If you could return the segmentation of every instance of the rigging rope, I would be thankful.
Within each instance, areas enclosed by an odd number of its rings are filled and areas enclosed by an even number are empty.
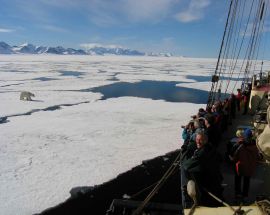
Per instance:
[[[170,167],[159,181],[153,189],[148,195],[138,208],[131,214],[133,215],[137,215],[141,214],[141,213],[144,208],[149,202],[151,199],[158,191],[166,181],[172,174],[179,165],[182,153],[181,149],[180,152]]]
[[[250,43],[249,41],[247,48],[247,52],[246,50],[245,55],[242,61],[242,62],[238,75],[237,80],[241,79],[240,78],[241,71],[242,71],[246,61],[246,66],[248,66],[249,62],[247,58],[249,48],[251,44],[251,42]],[[251,13],[252,15],[253,7],[254,9],[255,10],[254,12],[255,14],[256,8],[254,7],[253,6],[254,0],[253,0],[252,4],[250,8],[251,8],[249,15],[248,21],[246,27],[249,27],[250,25],[249,21],[250,19]],[[231,92],[232,94],[235,89],[237,82],[235,82],[234,86]],[[253,33],[253,30],[255,22],[253,22],[253,26],[252,31]],[[251,41],[252,38],[253,37],[250,37],[250,41]]]
[[[264,1],[261,9],[261,13],[260,18],[261,24],[259,34],[260,32],[259,36],[260,36],[258,40],[258,45],[255,61],[253,71],[253,76],[256,70],[256,66],[258,59],[259,52],[259,48],[261,44],[262,39],[264,30],[264,26],[265,18],[267,16],[263,16],[264,13],[266,13],[267,8],[265,8],[265,1]],[[261,66],[260,74],[262,74],[262,71],[263,61],[262,59]],[[265,52],[265,49],[264,50]],[[264,56],[264,53],[263,54]]]
[[[252,61],[251,62],[252,57],[251,57],[255,47],[256,47],[256,43],[254,43],[254,42],[257,37],[258,31],[256,31],[258,23],[257,19],[259,11],[260,11],[260,6],[262,2],[262,0],[260,0],[260,2],[258,5],[257,10],[254,8],[255,9],[254,13],[256,14],[255,15],[252,27],[251,35],[247,48],[244,59],[243,59],[241,67],[239,71],[238,78],[237,77],[238,81],[240,76],[242,70],[243,70],[244,65],[246,65],[245,71],[244,78],[247,77],[249,73],[251,67]],[[250,26],[249,19],[246,27]],[[252,10],[253,7],[253,0],[251,7]],[[234,88],[233,87],[233,91],[237,83],[236,81]],[[252,12],[253,11],[251,10],[249,15],[249,17]],[[244,84],[244,80],[246,80],[247,79],[243,79],[242,83],[243,82]],[[256,10],[257,12],[255,12]]]
[[[223,48],[225,38],[227,31],[227,29],[229,21],[231,14],[232,7],[233,1],[234,0],[231,0],[229,8],[229,10],[227,18],[225,27],[224,31],[221,45],[219,53],[218,60],[216,66],[214,75],[216,75],[219,68],[219,63]],[[207,106],[208,107],[212,105],[214,101],[214,93],[213,91],[217,82],[216,82],[212,80],[213,81],[212,83],[211,90],[210,90],[208,99]]]
[[[238,6],[239,1],[241,5],[241,0],[237,0],[235,2],[233,13],[231,20],[226,43],[224,54],[221,66],[219,72],[218,76],[219,76],[220,83],[219,88],[217,84],[215,90],[216,93],[218,90],[218,101],[220,98],[220,94],[224,76],[225,76],[225,72],[227,68],[228,60],[230,58],[232,39],[233,37],[233,43],[235,43],[235,37],[232,36],[234,35],[238,25],[236,25],[236,24],[238,20],[238,16],[236,16],[238,12],[238,8],[241,8]],[[225,61],[224,65],[224,69],[222,69],[223,63]]]
[[[235,35],[233,48],[232,53],[232,57],[228,57],[226,58],[230,58],[229,64],[230,62],[229,69],[229,70],[227,78],[227,83],[226,87],[224,91],[225,91],[224,93],[226,94],[227,89],[229,82],[230,84],[230,79],[231,79],[234,72],[234,67],[233,69],[234,61],[238,60],[236,58],[236,51],[238,46],[238,42],[241,34],[241,28],[243,20],[245,5],[246,5],[246,1],[244,1],[244,6],[242,7],[241,18],[239,22],[238,21],[238,16],[237,19],[237,27],[234,34]],[[219,88],[221,91],[223,83],[223,79],[221,77],[221,80]],[[240,2],[239,11],[241,8],[241,0]],[[224,74],[224,81],[225,79],[225,72]],[[240,48],[241,50],[241,46],[240,44]],[[242,40],[243,42],[243,39]],[[242,42],[241,43],[242,45]]]
[[[247,30],[249,25],[248,25],[250,20],[253,7],[254,1],[255,0],[253,0],[250,8],[249,14],[245,28],[244,33],[242,37],[241,43],[239,48],[237,56],[234,64],[231,70],[232,70],[232,72],[227,83],[227,85],[225,89],[225,94],[226,94],[229,87],[230,81],[232,78],[232,77],[237,65],[237,63],[239,59],[240,54],[242,49],[246,34],[247,34]],[[237,82],[236,81],[232,91],[233,92],[235,88]],[[238,80],[240,75],[240,71],[239,71],[237,79]]]
[[[248,76],[250,72],[251,67],[253,62],[254,61],[250,60],[254,58],[254,54],[256,49],[256,47],[258,40],[258,36],[260,32],[258,29],[260,29],[261,25],[260,19],[259,19],[261,12],[262,5],[264,1],[265,0],[260,0],[257,11],[254,21],[251,38],[251,42],[249,48],[250,46],[248,53],[248,59],[244,73],[243,81],[242,82],[242,87],[247,81],[248,83]]]
[[[212,85],[209,94],[207,105],[208,108],[214,103],[216,99],[220,100],[221,92],[224,88],[225,95],[226,94],[236,71],[238,71],[238,76],[236,80],[242,80],[242,90],[249,81],[249,77],[252,70],[254,73],[257,69],[257,64],[259,53],[259,48],[261,45],[262,40],[267,7],[269,1],[261,0],[253,1],[246,3],[246,0],[231,0],[221,45],[217,62],[212,80]],[[239,59],[242,54],[244,55],[241,65],[240,70],[238,70],[238,63]],[[248,14],[247,22],[244,26],[245,12],[248,8]],[[232,93],[236,86],[237,82],[234,82]],[[253,19],[251,24],[250,22],[251,16]],[[251,26],[251,34],[248,33]],[[262,71],[263,62],[260,67]],[[226,79],[226,83],[224,86],[223,83]],[[256,1],[256,5],[254,5]]]

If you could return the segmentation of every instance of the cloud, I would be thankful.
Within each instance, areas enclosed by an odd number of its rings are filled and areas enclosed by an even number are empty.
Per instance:
[[[68,14],[77,14],[83,19],[87,18],[91,22],[99,26],[112,26],[124,24],[141,23],[157,23],[173,15],[175,10],[175,9],[181,7],[184,0],[75,0],[77,1],[71,0],[29,0],[25,1],[17,0],[13,0],[16,10],[21,14],[20,17],[27,20],[31,19],[31,22],[40,23],[45,23],[49,24],[54,23],[63,15]]]
[[[179,21],[185,23],[191,22],[202,19],[204,16],[204,9],[211,4],[210,0],[191,0],[187,9],[187,10],[181,12],[175,15],[175,18]]]
[[[0,33],[8,33],[16,31],[14,29],[0,28]]]
[[[180,48],[175,44],[175,38],[173,37],[164,37],[164,39],[163,37],[159,43],[152,44],[155,48],[154,50],[157,52],[178,52],[176,51]]]
[[[113,44],[109,45],[108,45],[96,43],[82,43],[84,44],[80,44],[80,48],[81,47],[85,49],[89,49],[97,47],[112,48],[124,48],[121,46]]]
[[[164,37],[166,38],[162,38],[162,41],[165,43],[173,43],[174,42],[174,38],[172,37]]]
[[[45,25],[40,27],[46,30],[57,32],[64,32],[64,33],[68,32],[68,30],[57,26],[49,25]]]
[[[253,28],[254,23],[249,23],[243,27],[240,32],[240,36],[245,37],[243,36],[248,37],[252,36]],[[260,29],[259,33],[263,34],[264,33],[270,32],[270,23],[267,21],[266,20],[263,26],[264,27]],[[257,32],[259,29],[260,28],[257,28]]]
[[[264,26],[263,31],[263,33],[270,32],[270,23],[266,23]]]
[[[24,1],[18,0],[14,0],[13,4],[16,12],[15,13],[17,17],[23,20],[27,20],[27,22],[31,22],[40,23],[40,22],[47,23],[53,20],[53,19],[50,15],[50,9],[43,3],[39,1],[32,0]]]
[[[123,4],[122,8],[123,12],[130,21],[138,22],[143,21],[157,22],[168,16],[173,8],[179,1],[177,0],[135,0],[137,1],[131,0],[122,0],[122,4]]]
[[[86,1],[84,0],[75,0],[77,1],[71,0],[56,0],[58,1],[54,0],[39,0],[42,4],[54,7],[67,8],[73,8],[78,6],[79,5],[84,4],[82,3]]]
[[[114,42],[118,43],[121,42],[119,43],[124,42],[128,42],[133,41],[138,39],[137,36],[133,36],[135,35],[131,36],[121,36],[113,38],[112,39],[111,41],[114,43]]]
[[[87,7],[89,13],[88,15],[91,21],[96,24],[103,26],[110,25],[114,25],[130,23],[139,23],[143,22],[156,23],[170,15],[171,11],[175,5],[182,0],[120,0],[109,1],[103,0],[90,0]]]
[[[98,26],[106,27],[121,25],[148,23],[153,24],[161,22],[165,19],[173,17],[174,12],[182,7],[186,1],[190,1],[190,0],[75,0],[77,1],[71,0],[28,0],[26,1],[14,0],[14,6],[19,13],[21,19],[31,20],[37,24],[52,24],[58,22],[63,18],[61,17],[68,18],[67,14],[75,16],[77,13],[80,19],[85,19]],[[190,7],[189,10],[198,8],[199,12],[209,0],[191,0]]]

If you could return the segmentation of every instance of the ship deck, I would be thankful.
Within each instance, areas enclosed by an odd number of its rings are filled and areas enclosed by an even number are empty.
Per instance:
[[[223,162],[221,169],[224,178],[223,182],[224,188],[224,193],[223,193],[225,201],[231,205],[238,205],[241,203],[248,205],[253,203],[261,197],[270,197],[270,170],[269,165],[262,161],[258,161],[256,170],[255,175],[251,177],[250,184],[249,194],[248,198],[244,199],[236,199],[234,189],[234,170],[233,172],[234,164],[227,162]],[[242,115],[238,113],[231,126],[228,127],[228,130],[223,133],[223,137],[218,149],[221,154],[225,157],[226,150],[227,150],[226,146],[235,136],[236,131],[238,126],[253,126],[252,123],[253,116],[249,115]]]

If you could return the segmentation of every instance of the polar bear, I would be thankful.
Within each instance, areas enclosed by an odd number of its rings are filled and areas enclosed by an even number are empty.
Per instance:
[[[30,97],[34,97],[36,96],[32,93],[27,91],[22,91],[20,95],[20,100],[31,101],[32,101],[32,98]]]

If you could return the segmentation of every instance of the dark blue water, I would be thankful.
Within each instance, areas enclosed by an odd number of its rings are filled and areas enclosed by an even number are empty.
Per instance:
[[[94,88],[81,91],[86,91],[97,92],[103,94],[103,100],[110,98],[115,98],[127,96],[146,98],[157,100],[164,100],[170,102],[186,102],[190,103],[203,104],[207,103],[208,95],[208,91],[194,89],[190,88],[182,87],[176,87],[176,84],[183,83],[185,82],[177,82],[155,81],[143,81],[136,83],[120,82]]]
[[[211,82],[212,76],[199,76],[191,75],[187,75],[186,78],[189,79],[196,80],[194,81],[201,82]],[[236,78],[222,77],[222,80],[228,80],[237,81],[240,79]]]
[[[201,76],[187,75],[186,77],[187,79],[191,79],[196,81],[199,82],[210,82],[211,80],[211,76]]]
[[[58,79],[44,77],[40,77],[38,78],[34,78],[33,80],[47,81],[56,80]]]
[[[59,71],[60,74],[61,72],[61,76],[70,76],[79,77],[83,75],[84,73],[83,72],[71,71]]]
[[[119,79],[114,76],[113,77],[106,80],[113,81],[119,81]]]
[[[108,73],[106,72],[108,71],[104,70],[99,69],[98,72],[99,73]]]

